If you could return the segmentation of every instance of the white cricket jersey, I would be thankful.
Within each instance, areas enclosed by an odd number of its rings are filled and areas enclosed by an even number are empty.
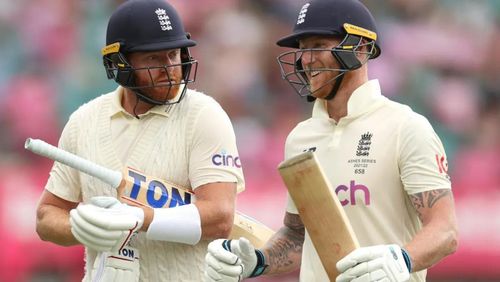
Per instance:
[[[181,186],[193,189],[208,183],[229,182],[237,183],[239,193],[244,189],[244,180],[232,125],[226,113],[213,98],[190,89],[180,103],[168,106],[157,106],[136,119],[123,109],[120,102],[123,89],[119,86],[115,91],[101,96],[80,107],[70,118],[64,129],[59,142],[59,147],[109,168],[120,171],[126,167],[134,168],[148,175],[175,183]],[[204,259],[209,241],[202,241],[194,246],[169,242],[147,240],[143,231],[130,244],[140,251],[140,281],[201,281],[205,264]],[[55,163],[46,186],[48,191],[66,200],[74,202],[86,201],[93,196],[103,195],[116,196],[116,191],[106,184],[94,178],[63,165]],[[86,248],[86,272],[85,281],[89,280],[96,253]]]
[[[315,152],[353,227],[361,246],[395,243],[402,246],[410,241],[421,228],[421,223],[408,195],[435,189],[451,189],[451,185],[447,172],[446,155],[441,142],[426,118],[412,111],[409,107],[392,101],[381,95],[378,80],[371,80],[361,86],[353,93],[348,102],[348,115],[337,122],[329,117],[324,100],[316,99],[311,118],[298,124],[288,136],[285,147],[285,159],[309,150]],[[314,248],[309,236],[306,231],[301,264],[300,281],[328,281],[327,275]],[[411,281],[425,281],[426,271],[411,274]],[[287,211],[295,214],[299,214],[289,195]]]

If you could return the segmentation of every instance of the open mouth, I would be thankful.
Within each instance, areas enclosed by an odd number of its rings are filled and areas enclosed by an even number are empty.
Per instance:
[[[313,77],[314,77],[320,74],[320,71],[313,71],[310,73],[312,78]]]
[[[170,86],[175,84],[175,81],[173,80],[160,80],[162,81],[158,81],[154,84],[156,85],[163,86]]]

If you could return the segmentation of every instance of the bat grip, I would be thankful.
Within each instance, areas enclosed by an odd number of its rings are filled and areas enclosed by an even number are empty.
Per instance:
[[[120,172],[109,169],[92,162],[76,155],[51,145],[41,140],[28,138],[25,143],[25,149],[37,154],[59,162],[92,176],[97,178],[110,185],[114,188],[118,188],[122,180],[122,175]]]

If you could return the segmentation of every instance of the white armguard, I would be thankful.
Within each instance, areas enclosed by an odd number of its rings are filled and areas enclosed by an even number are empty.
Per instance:
[[[165,209],[158,208],[154,210],[154,216],[152,222],[151,222],[147,231],[147,238],[151,240],[157,240],[168,241],[187,244],[194,245],[200,241],[201,235],[201,223],[199,211],[194,204],[187,204],[189,205],[184,205],[173,208]]]

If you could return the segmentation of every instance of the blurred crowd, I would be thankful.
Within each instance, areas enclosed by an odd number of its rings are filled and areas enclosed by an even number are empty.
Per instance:
[[[428,117],[445,145],[449,161],[448,171],[452,179],[460,230],[460,246],[458,252],[430,270],[429,281],[500,281],[500,252],[500,130],[500,0],[397,0],[375,1],[365,0],[377,21],[382,50],[382,56],[369,64],[370,77],[380,79],[383,95],[412,106],[414,110]],[[70,114],[82,104],[99,95],[112,91],[116,84],[106,79],[100,51],[104,45],[107,20],[114,8],[123,1],[111,0],[19,0],[0,2],[0,134],[0,235],[3,253],[0,257],[0,281],[80,281],[83,272],[82,247],[64,248],[39,240],[35,231],[35,208],[48,176],[52,163],[25,151],[23,142],[27,137],[40,138],[54,145]],[[282,223],[286,191],[275,168],[283,158],[283,145],[287,134],[296,123],[310,116],[311,104],[297,96],[285,81],[281,80],[275,57],[284,50],[274,45],[277,39],[289,33],[303,0],[170,0],[182,16],[187,30],[199,44],[190,50],[199,63],[198,75],[193,87],[216,98],[228,113],[234,125],[248,189],[239,196],[237,208],[277,230]],[[280,281],[297,281],[296,272]]]

